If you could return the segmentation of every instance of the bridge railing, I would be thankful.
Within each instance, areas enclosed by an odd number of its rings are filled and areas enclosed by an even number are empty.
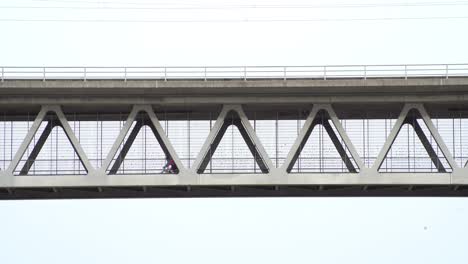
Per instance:
[[[468,64],[403,64],[401,65],[339,65],[317,66],[221,66],[199,67],[192,66],[188,67],[0,67],[1,80],[22,79],[48,80],[67,79],[87,80],[98,79],[134,80],[141,79],[169,80],[192,79],[202,80],[215,79],[237,79],[241,80],[254,79],[320,79],[325,80],[329,79],[350,78],[364,79],[371,78],[394,78],[437,77],[446,78],[453,77],[468,76]]]

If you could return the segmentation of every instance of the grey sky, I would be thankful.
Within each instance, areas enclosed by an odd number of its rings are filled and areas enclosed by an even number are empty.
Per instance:
[[[0,259],[5,263],[313,263],[466,263],[468,206],[466,199],[414,198],[380,198],[326,199],[308,198],[278,199],[194,199],[55,201],[0,201],[0,225],[3,229],[0,244]],[[177,0],[178,6],[205,6],[226,5],[232,7],[218,10],[159,10],[45,9],[3,8],[24,6],[77,7],[97,7],[87,1],[47,1],[5,0],[0,2],[1,53],[0,64],[8,66],[62,66],[215,65],[302,65],[347,64],[432,63],[468,63],[468,33],[468,19],[413,19],[427,17],[459,17],[468,15],[468,1],[454,5],[439,5],[450,1],[418,1],[434,4],[423,6],[274,9],[232,8],[233,5],[272,4],[267,1],[197,1]],[[228,22],[219,20],[273,19],[349,19],[348,21],[282,22]],[[76,22],[76,20],[187,20],[192,22],[163,23],[159,22]],[[132,5],[130,0],[101,1],[121,4],[101,4],[100,7],[148,7],[147,0]],[[285,5],[331,5],[329,1],[278,1],[274,4]],[[5,21],[16,19],[30,19],[75,20],[71,22]],[[379,5],[403,1],[362,1],[345,3]],[[413,18],[402,20],[379,20],[379,18]],[[151,7],[161,7],[161,1],[153,1]],[[355,22],[355,18],[377,19]],[[218,22],[193,22],[211,19]]]
[[[27,201],[5,202],[0,203],[2,231],[1,256],[5,263],[260,263],[465,263],[468,209],[465,199],[416,198],[412,199],[396,198],[367,199],[363,198],[339,199],[335,198],[279,199],[195,199],[52,201]]]

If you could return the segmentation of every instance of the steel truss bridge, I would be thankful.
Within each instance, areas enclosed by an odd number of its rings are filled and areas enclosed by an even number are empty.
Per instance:
[[[468,64],[451,65],[386,65],[237,67],[1,67],[0,98],[0,199],[159,197],[327,196],[468,196]],[[176,173],[163,173],[162,168],[171,158],[177,166]]]

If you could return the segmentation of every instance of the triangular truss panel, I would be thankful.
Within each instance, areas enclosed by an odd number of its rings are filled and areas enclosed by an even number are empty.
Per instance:
[[[291,173],[310,172],[325,172],[329,173],[338,172],[357,172],[357,166],[349,152],[344,145],[342,140],[327,119],[319,118],[321,120],[316,123],[302,149],[294,165],[291,169]],[[319,113],[321,116],[325,113]]]
[[[208,110],[187,109],[184,111],[161,109],[156,113],[160,119],[161,124],[166,134],[184,166],[187,168],[191,168],[196,159],[198,154],[218,116],[221,108],[212,108]]]
[[[72,130],[65,116],[59,106],[44,106],[39,113],[27,134],[8,169],[8,171],[15,175],[81,175],[86,174],[93,169]]]
[[[209,165],[213,166],[214,162],[218,162],[216,158],[226,160],[220,167],[219,173],[224,173],[231,171],[241,172],[245,168],[250,168],[246,163],[252,164],[251,169],[245,169],[244,173],[258,172],[267,173],[274,168],[274,167],[263,146],[254,131],[241,106],[237,105],[228,105],[223,107],[221,112],[202,148],[193,166],[194,170],[198,173],[206,173],[207,169]],[[229,145],[222,142],[226,142],[226,133],[229,129],[231,140],[231,149],[223,151],[221,154],[215,154],[220,145]],[[243,153],[242,157],[236,157],[235,151]],[[211,173],[217,173],[212,168],[207,170]],[[246,144],[247,148],[241,149]],[[227,164],[231,163],[231,169]],[[242,140],[245,144],[241,144]]]
[[[293,172],[346,172],[357,173],[363,166],[362,162],[355,149],[345,132],[335,113],[330,105],[314,105],[300,133],[288,155],[283,167],[288,173]]]
[[[305,110],[301,108],[300,110],[294,109],[293,110],[287,109],[268,112],[268,109],[263,109],[247,113],[250,119],[250,123],[254,129],[257,136],[259,138],[272,161],[273,165],[277,168],[281,167],[285,159],[304,123],[310,109]]]
[[[102,112],[78,114],[73,112],[66,112],[65,114],[74,133],[81,145],[93,167],[98,168],[102,166],[107,154],[110,150],[127,118],[129,110],[127,113],[108,113]]]
[[[254,156],[257,152],[252,153],[247,143],[243,137],[238,126],[234,125],[227,126],[227,128],[216,149],[211,149],[212,153],[210,153],[212,157],[205,170],[204,173],[263,173],[258,164],[259,158]]]
[[[412,105],[408,104],[403,109],[373,166],[373,169],[382,172],[435,172],[444,173],[449,172],[458,167],[447,147],[442,139],[423,106],[419,104]]]
[[[381,118],[375,119],[362,116],[357,118],[341,119],[342,125],[353,144],[366,167],[371,167],[383,146],[397,118],[389,115],[388,118]]]
[[[132,110],[128,118],[117,139],[111,149],[103,165],[108,175],[119,174],[147,174],[170,173],[178,173],[185,168],[176,154],[155,114],[150,106],[135,106]],[[162,169],[172,160],[178,168],[171,172],[165,171]]]

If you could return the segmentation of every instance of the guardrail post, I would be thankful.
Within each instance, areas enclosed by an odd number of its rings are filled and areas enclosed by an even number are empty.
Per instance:
[[[124,80],[126,83],[127,79],[127,67],[124,67]]]
[[[207,81],[207,67],[204,67],[204,81]]]
[[[1,70],[1,82],[5,81],[4,80],[4,67],[2,67]]]
[[[404,66],[404,70],[405,80],[406,80],[408,76],[407,75],[407,65]]]
[[[364,80],[367,80],[367,68],[368,67],[364,66]]]
[[[245,66],[244,68],[244,82],[246,80],[247,76],[247,70]]]
[[[446,79],[450,78],[449,77],[449,73],[448,64],[444,66],[446,66]]]
[[[41,68],[43,69],[43,81],[47,80],[46,79],[46,72],[45,67]]]
[[[84,81],[87,81],[87,71],[86,67],[83,68],[84,72]]]
[[[164,81],[167,81],[167,67],[164,67]]]
[[[286,80],[287,78],[287,67],[283,67],[283,80]]]
[[[327,68],[328,67],[324,66],[324,80],[328,79],[327,78]]]

